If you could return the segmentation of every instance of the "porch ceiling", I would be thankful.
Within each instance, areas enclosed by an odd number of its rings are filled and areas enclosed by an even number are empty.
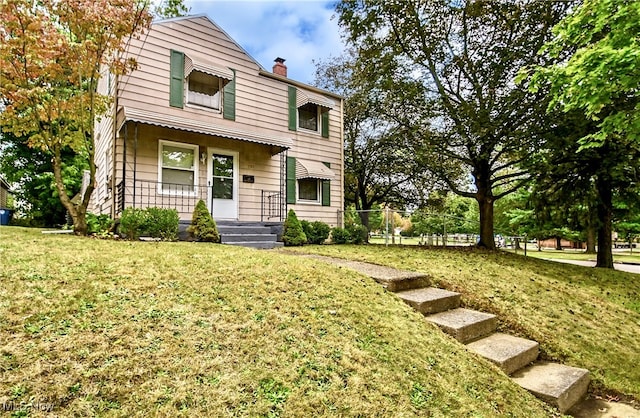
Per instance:
[[[293,143],[292,139],[275,137],[260,134],[227,127],[218,125],[211,122],[204,122],[180,117],[127,107],[121,107],[118,112],[117,122],[118,130],[128,121],[203,134],[208,135],[261,144],[273,147],[272,154],[276,154],[284,150],[292,147]]]

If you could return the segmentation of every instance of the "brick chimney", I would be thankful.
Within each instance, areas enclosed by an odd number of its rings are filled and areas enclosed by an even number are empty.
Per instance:
[[[276,62],[275,63],[273,67],[273,73],[276,74],[286,77],[287,77],[287,67],[284,63],[285,59],[278,57],[274,60]]]

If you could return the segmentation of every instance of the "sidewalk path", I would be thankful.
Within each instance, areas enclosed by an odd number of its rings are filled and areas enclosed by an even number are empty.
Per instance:
[[[571,260],[565,259],[554,259],[542,258],[545,260],[577,265],[588,267],[595,267],[596,262],[594,261]],[[614,263],[614,268],[617,270],[631,273],[640,274],[640,265],[630,264]]]

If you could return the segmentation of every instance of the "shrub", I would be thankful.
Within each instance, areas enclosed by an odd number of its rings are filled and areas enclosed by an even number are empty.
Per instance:
[[[113,224],[113,220],[106,214],[96,215],[92,213],[86,213],[86,220],[89,234],[104,234],[108,232],[112,228]]]
[[[120,231],[128,240],[137,240],[143,232],[142,229],[146,222],[146,210],[135,208],[128,208],[123,211],[120,220]]]
[[[206,204],[203,200],[199,200],[194,209],[191,225],[188,227],[188,231],[193,238],[197,241],[204,242],[219,242],[220,238],[215,221],[207,209]]]
[[[335,227],[331,229],[331,239],[332,243],[337,244],[345,244],[350,243],[351,239],[349,232],[344,228],[339,227]]]
[[[287,217],[284,223],[283,234],[282,238],[285,245],[288,246],[300,246],[307,242],[307,238],[301,224],[296,215],[293,209],[290,209],[287,215]]]
[[[312,244],[320,244],[324,243],[329,236],[330,231],[330,227],[326,223],[318,221],[310,222],[302,219],[301,224],[304,232],[307,238],[307,243]]]
[[[120,220],[120,232],[124,234],[128,240],[135,240],[142,236],[148,236],[165,240],[173,240],[177,239],[179,220],[178,212],[174,209],[163,209],[154,207],[145,209],[132,208],[128,208],[124,210]]]
[[[159,238],[163,240],[173,241],[177,240],[179,227],[179,216],[177,210],[173,209],[165,209],[154,207],[146,208],[146,219],[143,228],[142,235],[149,236],[155,238]]]
[[[355,244],[360,245],[368,242],[368,230],[365,226],[356,224],[351,224],[347,229],[348,233],[350,237],[350,241],[348,242]]]

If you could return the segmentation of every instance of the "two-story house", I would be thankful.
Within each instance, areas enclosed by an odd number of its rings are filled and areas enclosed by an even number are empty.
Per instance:
[[[317,220],[336,226],[343,199],[343,99],[338,95],[289,79],[283,59],[277,57],[272,71],[266,70],[207,16],[197,15],[153,22],[150,30],[139,39],[131,40],[127,52],[138,61],[138,69],[124,76],[104,73],[98,89],[114,97],[112,113],[96,122],[97,190],[93,193],[92,211],[118,217],[126,207],[160,207],[177,209],[182,222],[189,222],[198,199],[203,199],[219,225],[258,223],[280,224],[289,208],[293,208],[300,219]]]

